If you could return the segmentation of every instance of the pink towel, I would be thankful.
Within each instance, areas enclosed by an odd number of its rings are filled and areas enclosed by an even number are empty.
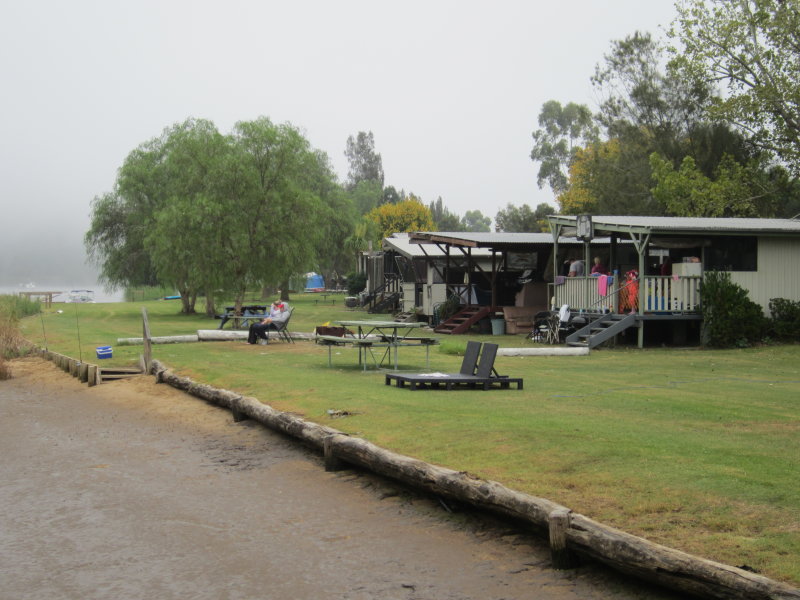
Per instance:
[[[673,274],[672,277],[673,281],[677,281],[679,280],[679,276],[677,274]]]
[[[598,291],[599,295],[605,297],[607,294],[609,276],[603,275],[598,276]]]

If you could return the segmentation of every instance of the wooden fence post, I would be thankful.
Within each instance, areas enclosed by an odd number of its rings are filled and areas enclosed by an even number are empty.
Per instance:
[[[548,518],[549,530],[549,539],[552,563],[555,569],[564,570],[573,568],[578,566],[578,560],[576,555],[567,548],[567,531],[570,525],[571,513],[569,509],[561,508],[555,510],[550,513]]]
[[[324,466],[326,472],[333,472],[341,470],[345,468],[343,461],[342,461],[334,455],[333,448],[333,440],[336,435],[328,435],[323,440]]]
[[[81,363],[79,369],[79,379],[82,383],[86,383],[88,380],[88,371],[89,367],[88,363]]]
[[[240,401],[243,398],[240,396],[232,401],[230,409],[233,417],[234,422],[236,423],[249,419],[248,415],[241,410]]]
[[[143,329],[143,360],[145,373],[149,373],[151,368],[152,356],[151,337],[147,312],[146,307],[142,307]]]

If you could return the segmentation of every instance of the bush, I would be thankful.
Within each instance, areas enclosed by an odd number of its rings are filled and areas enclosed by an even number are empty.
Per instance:
[[[24,339],[19,332],[17,325],[21,317],[37,314],[42,309],[39,301],[31,301],[25,298],[8,295],[0,295],[0,380],[10,378],[10,369],[4,360],[27,355],[31,350],[30,346]]]
[[[4,318],[16,322],[22,317],[34,315],[41,312],[41,303],[38,301],[33,301],[27,298],[14,295],[0,295],[0,318]]]
[[[781,298],[770,299],[769,308],[771,316],[771,331],[777,338],[795,340],[800,339],[800,302]]]
[[[746,290],[731,281],[729,272],[706,272],[700,287],[700,295],[703,320],[703,343],[709,346],[722,347],[747,346],[762,339],[766,328],[766,320],[760,306],[748,298]]]
[[[352,272],[347,277],[347,291],[350,296],[355,296],[365,289],[366,285],[367,277],[365,273],[358,273]]]

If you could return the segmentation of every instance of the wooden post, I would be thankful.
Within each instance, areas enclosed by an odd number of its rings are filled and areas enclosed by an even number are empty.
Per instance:
[[[82,383],[86,383],[88,380],[88,375],[89,367],[88,363],[81,363],[79,369],[79,379]]]
[[[234,423],[237,423],[248,419],[249,417],[243,412],[242,412],[240,404],[241,396],[234,399],[231,403],[230,409],[233,416]]]
[[[151,337],[146,307],[142,307],[143,329],[143,349],[144,369],[145,373],[149,373],[151,365],[152,359]]]
[[[324,466],[326,472],[333,472],[341,470],[345,468],[344,463],[334,455],[333,448],[333,440],[336,435],[329,435],[323,439]]]
[[[552,563],[554,568],[560,570],[570,569],[578,566],[577,556],[568,549],[567,544],[567,530],[569,529],[571,518],[571,510],[564,508],[560,508],[551,512],[548,517],[549,531],[549,539]]]
[[[95,386],[97,384],[98,368],[96,365],[88,365],[88,380],[87,382],[89,387]]]

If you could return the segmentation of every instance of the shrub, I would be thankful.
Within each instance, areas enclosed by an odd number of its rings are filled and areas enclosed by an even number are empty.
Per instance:
[[[5,318],[15,322],[23,317],[38,314],[41,310],[41,303],[38,301],[33,301],[27,298],[21,297],[14,295],[0,295],[0,318]]]
[[[760,306],[748,298],[746,290],[731,281],[729,272],[706,272],[700,287],[700,295],[703,320],[703,341],[707,346],[720,347],[747,346],[761,339],[766,329],[766,320]]]
[[[777,337],[783,339],[800,339],[800,301],[794,301],[782,298],[770,299],[769,308],[771,316],[771,332]]]
[[[38,301],[31,301],[27,299],[9,295],[1,295],[0,300],[0,380],[10,378],[10,370],[4,359],[14,358],[28,354],[31,349],[29,345],[20,334],[17,325],[20,318],[40,312],[41,307]]]
[[[365,289],[367,277],[365,273],[358,273],[352,272],[347,277],[347,288],[349,296],[355,296]]]

